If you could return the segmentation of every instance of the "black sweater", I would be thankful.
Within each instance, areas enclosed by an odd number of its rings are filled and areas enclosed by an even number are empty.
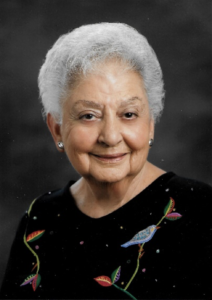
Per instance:
[[[211,299],[211,240],[212,227],[211,222],[211,212],[212,188],[205,184],[176,176],[170,172],[161,176],[144,190],[125,205],[113,212],[103,217],[95,219],[83,214],[76,206],[74,200],[69,191],[72,181],[63,189],[47,193],[35,200],[30,207],[28,213],[22,218],[11,252],[0,295],[2,299],[170,299]]]

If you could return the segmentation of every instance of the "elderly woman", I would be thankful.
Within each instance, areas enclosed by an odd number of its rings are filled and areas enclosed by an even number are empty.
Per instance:
[[[144,36],[128,25],[112,23],[103,23],[83,26],[59,38],[47,55],[39,75],[39,88],[48,127],[59,152],[65,152],[72,165],[82,177],[76,182],[71,181],[62,189],[46,193],[33,201],[21,222],[12,248],[8,265],[1,291],[2,298],[39,299],[176,299],[209,299],[211,293],[209,271],[211,254],[209,244],[210,221],[209,208],[212,192],[210,187],[202,183],[179,177],[173,173],[158,168],[147,161],[148,154],[154,140],[154,125],[162,112],[164,95],[162,73],[157,57]]]

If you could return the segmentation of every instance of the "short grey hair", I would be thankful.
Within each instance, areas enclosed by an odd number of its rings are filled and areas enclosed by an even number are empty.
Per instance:
[[[67,92],[71,90],[71,83],[75,81],[79,74],[85,75],[95,70],[95,65],[108,59],[117,58],[126,64],[132,69],[140,73],[143,80],[149,104],[151,116],[155,123],[159,118],[163,110],[164,86],[161,68],[155,53],[149,44],[146,38],[133,28],[128,25],[121,23],[100,23],[98,24],[84,25],[60,37],[48,52],[44,63],[41,68],[38,79],[40,94],[43,107],[43,115],[45,116],[50,112],[58,122],[61,123],[62,109],[62,100],[66,98]]]

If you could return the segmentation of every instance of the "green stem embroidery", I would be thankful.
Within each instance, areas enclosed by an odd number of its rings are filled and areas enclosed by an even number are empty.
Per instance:
[[[127,291],[121,288],[115,284],[113,282],[113,286],[114,286],[118,289],[122,291],[132,298],[132,299],[137,300],[134,296]]]
[[[37,199],[34,199],[31,204],[28,210],[28,216],[30,216],[30,214],[32,207]]]
[[[126,291],[130,285],[132,281],[136,275],[138,271],[139,267],[139,262],[140,258],[139,258],[141,250],[142,250],[145,243],[143,243],[140,247],[140,249],[137,260],[137,265],[135,271],[132,276],[128,283],[124,289]]]
[[[166,216],[167,215],[164,215],[157,224],[156,226],[158,226],[163,220]]]
[[[39,258],[37,254],[35,252],[29,245],[26,240],[26,232],[25,230],[24,239],[24,243],[26,246],[30,251],[36,258],[37,268],[36,274],[38,274],[40,267],[40,263]],[[32,209],[32,207],[37,199],[34,199],[34,200],[31,204],[28,210],[28,215],[29,217]]]
[[[135,271],[132,276],[130,280],[124,289],[126,291],[129,286],[136,275],[138,271],[139,267],[139,254],[137,260],[137,265]]]
[[[24,243],[31,252],[36,258],[37,265],[37,269],[36,274],[38,274],[40,267],[40,262],[38,256],[28,244],[26,240],[26,233],[25,231],[24,238]]]
[[[140,254],[140,252],[138,255],[136,268],[131,278],[124,289],[126,291],[130,285],[137,273],[139,269],[139,263],[140,257],[139,259]],[[156,226],[158,226],[163,220],[166,216],[167,215],[164,215],[157,224]],[[140,248],[140,250],[142,249],[145,243],[143,243]]]

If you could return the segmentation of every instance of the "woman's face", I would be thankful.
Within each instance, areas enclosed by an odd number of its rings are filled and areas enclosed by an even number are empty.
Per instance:
[[[144,168],[147,158],[149,150],[149,139],[153,138],[154,124],[150,117],[149,107],[147,98],[140,75],[133,71],[123,71],[123,67],[116,64],[108,63],[101,66],[101,73],[92,74],[81,80],[78,86],[73,90],[64,103],[61,130],[61,138],[64,144],[65,151],[72,165],[81,176],[103,182],[117,182],[129,176],[136,176]]]

